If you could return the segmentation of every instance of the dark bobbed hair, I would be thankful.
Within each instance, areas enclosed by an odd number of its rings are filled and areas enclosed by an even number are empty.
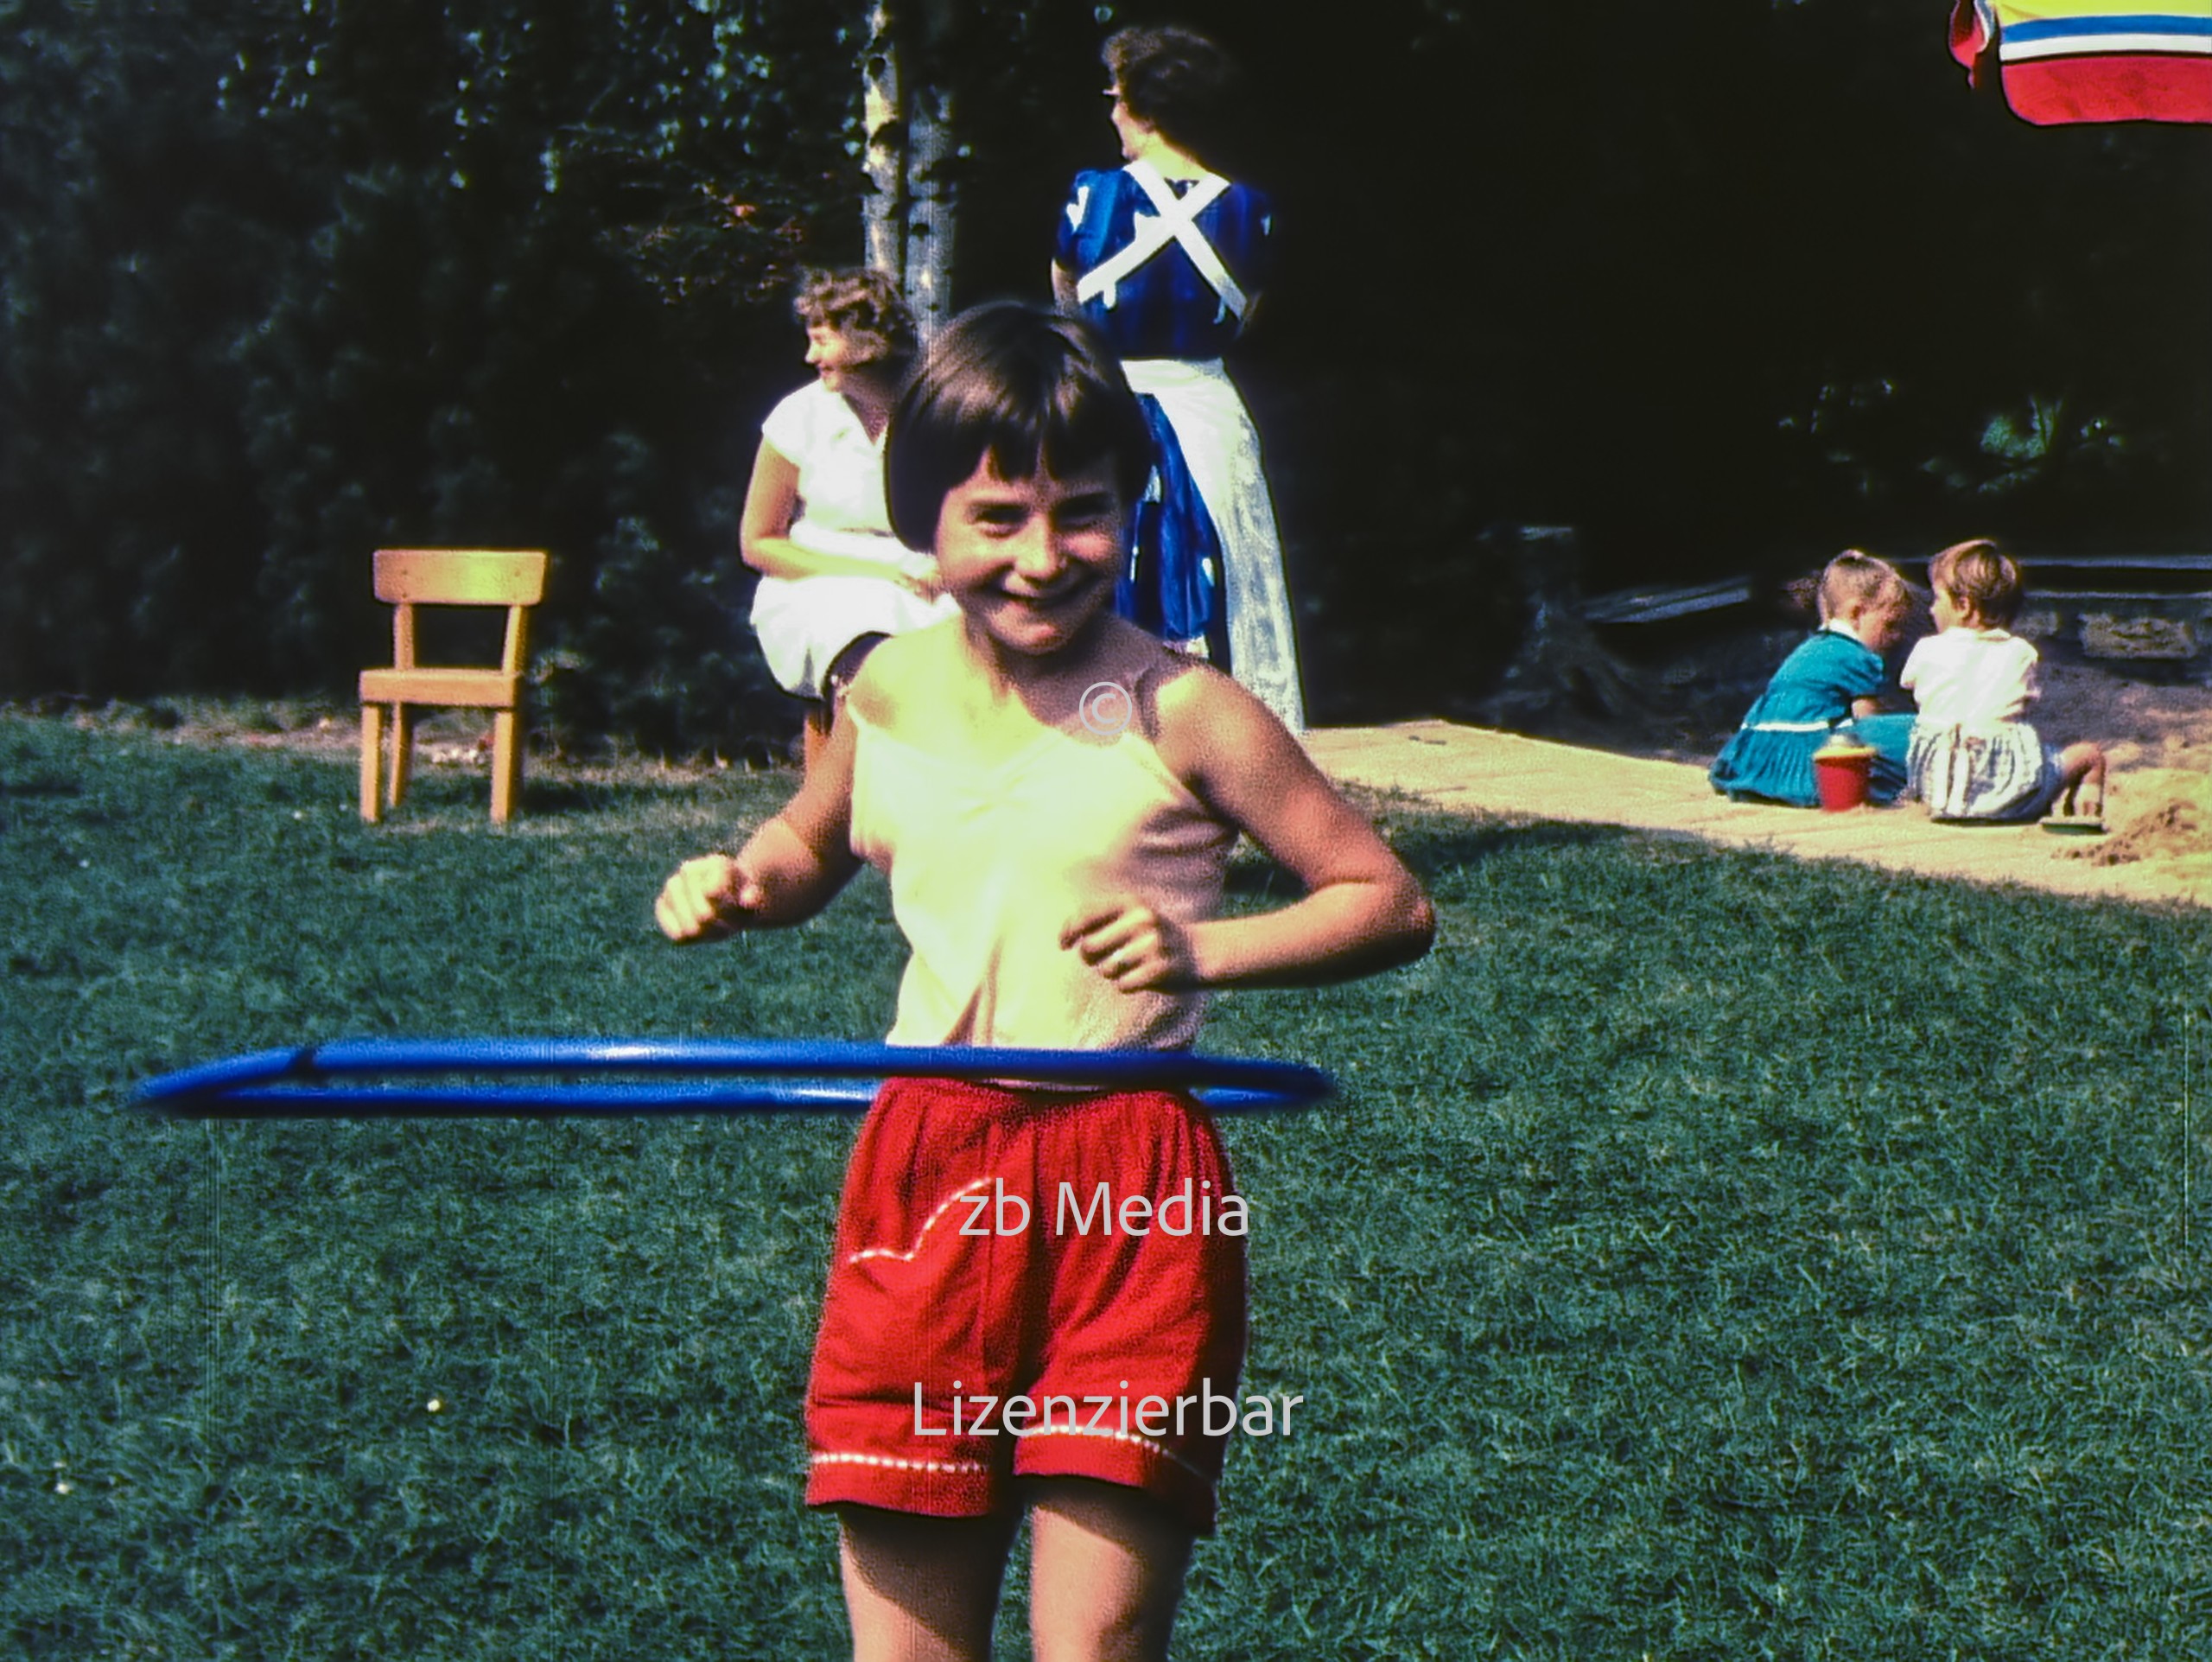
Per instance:
[[[918,336],[914,317],[894,279],[870,268],[850,267],[808,271],[793,301],[793,312],[804,326],[833,328],[855,349],[857,360],[895,377],[902,373],[916,353]]]
[[[1984,627],[2008,628],[2017,616],[2024,595],[2024,582],[2019,567],[1991,539],[1976,539],[1947,547],[1930,560],[1930,585],[1949,593],[1962,606],[1966,621]]]
[[[1127,27],[1108,38],[1102,53],[1128,111],[1179,148],[1210,154],[1220,139],[1241,92],[1241,74],[1223,48],[1204,35],[1180,26]]]
[[[934,544],[944,498],[971,476],[986,456],[1001,479],[1027,480],[1042,470],[1060,478],[1109,460],[1123,504],[1135,503],[1154,460],[1149,425],[1113,351],[1090,326],[1074,317],[1006,301],[977,307],[957,316],[935,338],[890,413],[885,442],[887,499],[893,531],[907,547],[926,550]]]

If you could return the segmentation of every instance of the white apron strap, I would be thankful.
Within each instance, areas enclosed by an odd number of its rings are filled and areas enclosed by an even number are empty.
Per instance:
[[[1197,216],[1227,190],[1230,182],[1218,175],[1205,174],[1187,195],[1178,198],[1163,178],[1148,162],[1136,162],[1125,169],[1145,193],[1156,211],[1156,216],[1135,215],[1132,241],[1110,258],[1082,277],[1076,290],[1078,303],[1103,296],[1106,306],[1113,307],[1116,284],[1172,242],[1179,244],[1230,313],[1242,322],[1248,299],[1196,222]]]

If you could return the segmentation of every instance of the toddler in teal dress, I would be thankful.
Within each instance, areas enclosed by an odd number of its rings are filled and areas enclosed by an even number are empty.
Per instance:
[[[1818,592],[1821,628],[1786,659],[1709,770],[1714,788],[1735,799],[1766,801],[1810,808],[1819,804],[1812,756],[1839,728],[1875,749],[1870,776],[1870,797],[1878,803],[1892,802],[1904,787],[1912,715],[1878,713],[1877,696],[1885,681],[1884,654],[1901,640],[1912,601],[1901,576],[1887,563],[1853,550],[1837,557],[1824,570]]]

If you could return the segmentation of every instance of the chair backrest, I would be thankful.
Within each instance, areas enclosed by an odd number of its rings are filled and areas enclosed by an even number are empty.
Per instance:
[[[543,551],[444,549],[385,549],[374,552],[374,589],[378,599],[389,602],[508,606],[537,604],[542,600],[548,557]]]
[[[508,609],[502,654],[502,669],[511,676],[522,672],[527,644],[525,609],[542,600],[549,556],[542,551],[435,549],[391,549],[374,551],[374,589],[378,599],[394,604],[394,666],[404,670],[416,667],[414,607],[418,604],[505,607]]]

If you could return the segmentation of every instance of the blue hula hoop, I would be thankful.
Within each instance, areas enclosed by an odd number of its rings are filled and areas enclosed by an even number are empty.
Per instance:
[[[876,1093],[869,1081],[897,1077],[1026,1081],[1077,1088],[1187,1090],[1212,1111],[1293,1109],[1325,1099],[1335,1088],[1327,1073],[1297,1064],[1217,1058],[1179,1052],[896,1046],[829,1041],[533,1038],[355,1039],[255,1052],[154,1077],[138,1088],[137,1105],[150,1111],[186,1118],[452,1117],[758,1111],[849,1111],[867,1108]],[[705,1079],[448,1080],[435,1075],[710,1075]]]

